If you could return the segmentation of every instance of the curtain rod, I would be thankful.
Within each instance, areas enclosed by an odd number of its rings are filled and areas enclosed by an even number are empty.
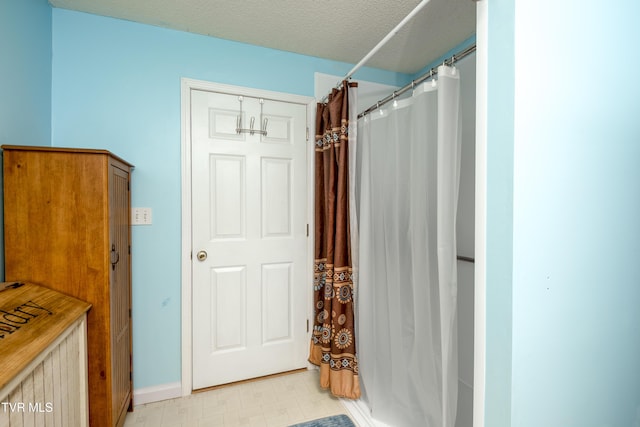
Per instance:
[[[410,89],[412,89],[417,85],[427,80],[436,76],[438,72],[437,73],[437,68],[431,68],[430,71],[401,88],[379,101],[362,112],[358,114],[358,119],[363,117],[373,111],[374,111],[390,101],[394,100],[397,96],[401,95]],[[442,65],[446,65],[450,66],[472,53],[476,50],[476,43],[463,50],[455,54],[448,60],[444,60]]]
[[[431,1],[429,0],[423,0],[390,32],[364,57],[351,69],[343,79],[344,80],[348,79],[367,62],[372,56],[376,54],[378,50],[384,46],[389,40],[399,32],[402,28],[407,23],[423,8]]]
[[[358,70],[390,40],[394,36],[399,32],[404,25],[408,22],[423,8],[432,0],[423,0],[399,23],[372,49],[345,75],[343,79],[336,84],[335,88],[340,88],[342,82],[351,78],[354,73]],[[328,98],[328,94],[319,102],[325,102]]]

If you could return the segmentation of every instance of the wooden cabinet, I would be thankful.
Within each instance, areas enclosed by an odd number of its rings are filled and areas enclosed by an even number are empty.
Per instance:
[[[132,165],[104,150],[69,149],[45,147],[3,146],[4,166],[4,206],[5,276],[7,281],[25,281],[43,285],[93,304],[87,319],[88,335],[88,369],[90,425],[94,427],[105,426],[122,426],[127,410],[132,407],[131,338],[130,184]]]

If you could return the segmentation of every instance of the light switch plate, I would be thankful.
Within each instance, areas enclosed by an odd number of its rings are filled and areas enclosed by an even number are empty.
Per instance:
[[[132,225],[148,225],[152,224],[152,208],[135,207],[131,209],[131,221]]]

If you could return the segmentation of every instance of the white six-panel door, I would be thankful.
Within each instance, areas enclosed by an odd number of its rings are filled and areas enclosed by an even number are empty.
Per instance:
[[[308,345],[306,325],[307,297],[306,269],[307,251],[307,211],[306,105],[212,92],[193,90],[191,94],[193,287],[192,294],[193,390],[305,367]],[[238,124],[249,130],[253,116],[253,129],[259,131],[266,121],[266,136],[256,132],[237,132]]]

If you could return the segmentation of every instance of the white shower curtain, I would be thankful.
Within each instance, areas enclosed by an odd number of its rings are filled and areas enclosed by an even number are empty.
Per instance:
[[[358,337],[362,389],[374,419],[398,427],[454,427],[457,405],[458,364],[457,349],[457,273],[455,228],[459,181],[460,159],[459,75],[454,68],[441,66],[435,86],[430,82],[417,86],[412,97],[385,106],[381,115],[377,109],[358,122],[358,152],[355,196],[358,200],[359,253],[356,333]]]

